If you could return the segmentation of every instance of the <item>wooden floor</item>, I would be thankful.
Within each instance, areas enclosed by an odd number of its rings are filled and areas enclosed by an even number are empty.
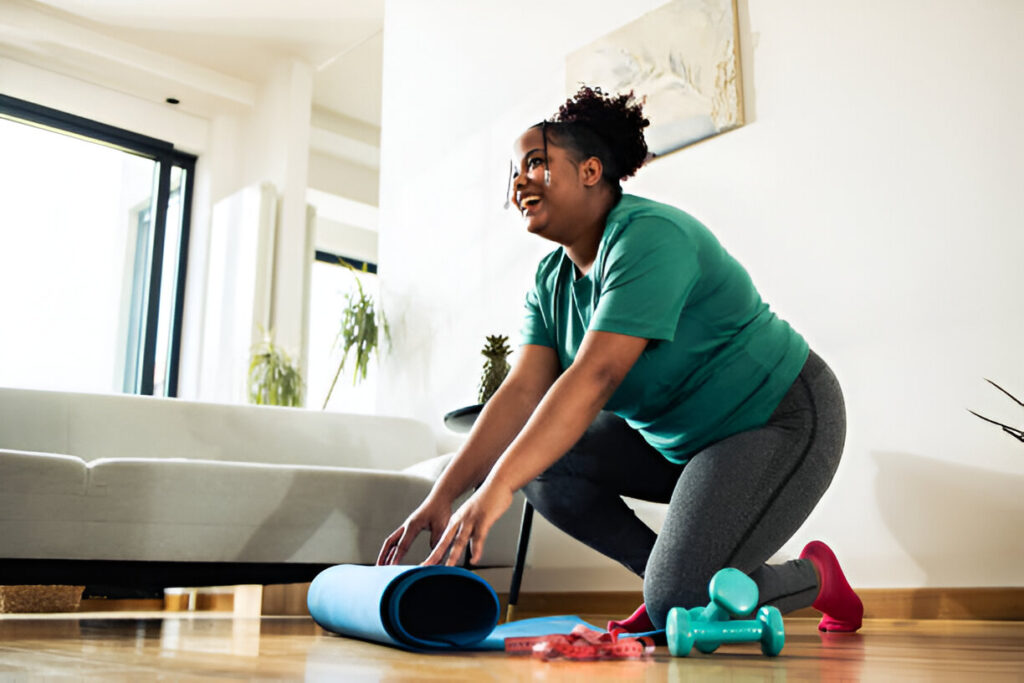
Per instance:
[[[725,645],[715,654],[673,659],[664,647],[648,660],[613,662],[547,662],[497,653],[419,655],[326,634],[305,617],[244,619],[210,613],[178,614],[156,613],[82,613],[56,616],[6,615],[0,618],[0,681],[58,677],[111,681],[228,679],[332,681],[365,680],[410,681],[497,681],[514,680],[573,681],[802,681],[806,680],[951,681],[1024,681],[1024,622],[918,621],[871,620],[858,634],[820,634],[813,619],[787,619],[787,644],[778,659],[762,657],[756,645]],[[589,616],[590,623],[603,624],[607,617]]]

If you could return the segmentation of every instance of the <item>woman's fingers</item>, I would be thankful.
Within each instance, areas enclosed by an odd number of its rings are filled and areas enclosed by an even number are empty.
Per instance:
[[[394,554],[396,546],[404,531],[404,526],[395,531],[384,541],[376,562],[377,565],[384,565],[389,564],[390,557]]]
[[[452,567],[459,562],[468,545],[472,552],[471,559],[475,564],[481,559],[485,540],[494,521],[510,506],[512,493],[502,494],[500,489],[482,487],[456,511],[450,518],[440,537],[434,545],[432,551],[423,564],[428,565],[445,564]]]
[[[451,544],[446,562],[446,566],[454,566],[462,556],[469,539],[471,526],[464,521],[459,526],[455,534]]]
[[[400,563],[417,537],[424,527],[422,523],[413,522],[407,523],[395,531],[385,542],[378,559],[378,564],[392,565]]]
[[[422,530],[422,525],[409,525],[405,530],[395,549],[393,556],[390,560],[389,564],[399,564],[419,534]]]
[[[485,540],[489,532],[489,526],[480,526],[470,539],[470,548],[471,552],[470,559],[471,564],[479,564],[483,553]]]
[[[457,540],[461,530],[465,525],[463,517],[460,513],[452,517],[432,551],[423,564],[428,565],[436,565],[444,562],[446,553],[451,557],[455,555],[456,550],[454,544]]]
[[[452,530],[452,523],[450,523],[433,548],[431,552],[423,562],[422,565],[434,565],[439,564],[445,553],[450,541],[449,537]]]
[[[432,565],[443,563],[447,566],[455,566],[463,556],[468,545],[472,552],[472,561],[477,562],[481,557],[489,526],[476,521],[473,515],[468,514],[464,516],[458,515],[454,517],[423,564]]]

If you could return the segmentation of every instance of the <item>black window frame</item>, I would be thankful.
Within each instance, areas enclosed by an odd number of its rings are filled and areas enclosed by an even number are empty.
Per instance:
[[[372,274],[377,274],[378,268],[376,263],[364,261],[322,250],[315,250],[315,261],[335,265],[339,265],[343,262],[360,272],[364,272]]]
[[[191,212],[197,156],[174,148],[173,143],[168,142],[0,93],[0,117],[105,145],[155,161],[159,166],[155,219],[152,233],[153,241],[150,265],[149,289],[146,293],[146,317],[141,368],[136,385],[138,394],[153,395],[155,383],[156,352],[166,232],[167,208],[171,193],[171,167],[181,167],[186,174],[181,199],[181,226],[175,277],[176,288],[171,321],[165,396],[176,397],[178,393],[182,329],[191,221]]]

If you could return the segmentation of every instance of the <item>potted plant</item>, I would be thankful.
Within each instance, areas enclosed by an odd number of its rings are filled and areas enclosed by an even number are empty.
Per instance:
[[[510,370],[510,365],[507,359],[511,352],[510,348],[507,344],[509,336],[501,335],[487,335],[486,344],[480,353],[486,358],[478,390],[478,401],[481,405],[486,403],[491,398],[505,378]]]
[[[454,410],[447,413],[444,417],[444,423],[448,429],[458,433],[469,432],[487,401],[492,397],[506,377],[511,367],[507,359],[511,352],[506,335],[486,335],[486,345],[480,350],[485,359],[483,370],[478,387],[477,404]]]
[[[303,382],[299,368],[286,351],[273,342],[273,332],[265,333],[262,341],[253,347],[248,376],[248,397],[251,404],[302,407]]]

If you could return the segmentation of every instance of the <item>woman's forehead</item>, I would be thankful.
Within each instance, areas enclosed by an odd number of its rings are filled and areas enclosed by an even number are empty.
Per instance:
[[[515,142],[512,149],[515,158],[520,158],[533,149],[545,147],[542,132],[539,127],[534,127],[525,131]],[[551,144],[549,139],[548,143]]]

